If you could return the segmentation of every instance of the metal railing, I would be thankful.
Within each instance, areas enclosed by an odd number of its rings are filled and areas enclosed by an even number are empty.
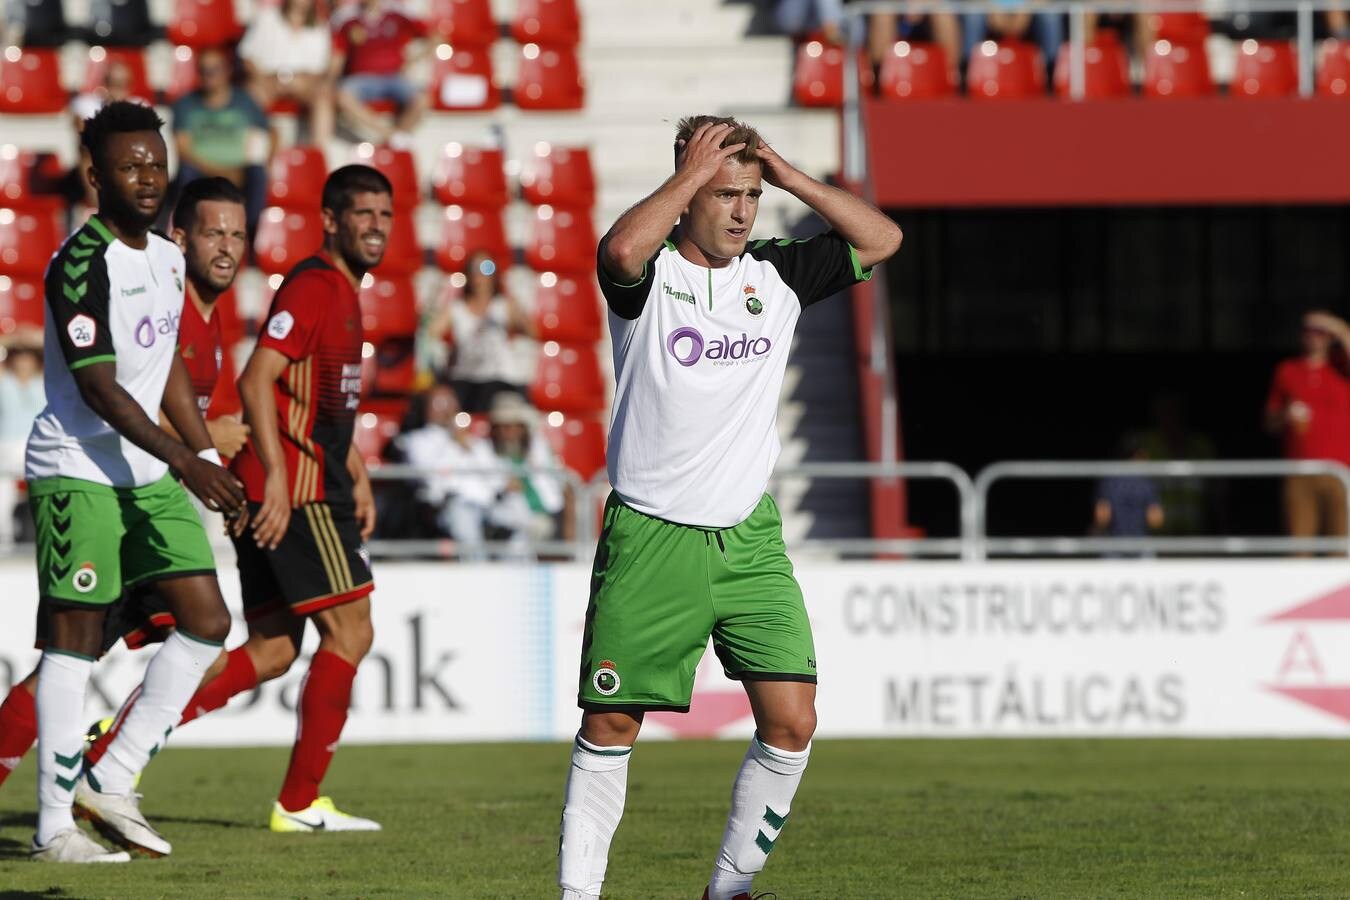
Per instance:
[[[1090,554],[1127,554],[1160,553],[1239,555],[1262,554],[1327,553],[1343,554],[1350,550],[1350,538],[1251,537],[1239,536],[1058,537],[994,538],[987,535],[989,496],[994,485],[1013,479],[1062,480],[1081,480],[1111,477],[1138,477],[1168,479],[1195,478],[1263,478],[1301,476],[1331,476],[1342,483],[1350,510],[1350,468],[1336,462],[1308,460],[1247,460],[1243,461],[1091,462],[1057,461],[1000,462],[983,469],[975,480],[976,507],[973,531],[965,532],[973,545],[967,559],[984,559],[991,555],[1022,556],[1066,556]]]
[[[984,0],[865,0],[848,4],[844,13],[848,26],[844,30],[851,51],[858,51],[865,29],[865,16],[874,13],[923,14],[984,14],[1020,11],[1068,16],[1069,90],[1071,99],[1081,101],[1085,95],[1086,73],[1086,23],[1089,14],[1123,14],[1200,13],[1209,17],[1257,13],[1295,13],[1297,28],[1295,41],[1299,96],[1312,97],[1315,87],[1315,45],[1314,14],[1343,8],[1342,0],[1236,0],[1232,2],[1206,2],[1202,0],[1079,0],[1015,0],[1007,3]],[[861,87],[857,65],[844,65],[843,151],[843,174],[848,181],[861,182],[868,172],[861,109]]]

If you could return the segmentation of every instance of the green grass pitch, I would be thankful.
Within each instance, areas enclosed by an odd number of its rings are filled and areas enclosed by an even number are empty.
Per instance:
[[[756,886],[785,900],[859,898],[1014,897],[1350,897],[1350,745],[1334,741],[915,741],[819,741],[786,829]],[[172,749],[155,760],[144,780],[144,809],[176,846],[172,858],[89,868],[37,865],[25,859],[33,828],[33,762],[31,756],[0,791],[0,898],[372,898],[377,897],[556,898],[553,885],[560,804],[569,749],[563,744],[343,747],[325,785],[341,806],[384,821],[379,835],[271,835],[264,823],[288,753],[277,749],[219,750]],[[648,743],[634,753],[626,814],[612,851],[606,898],[699,898],[719,841],[733,775],[744,749],[740,742]]]

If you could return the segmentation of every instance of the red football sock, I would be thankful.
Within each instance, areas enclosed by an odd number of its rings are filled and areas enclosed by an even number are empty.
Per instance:
[[[179,723],[180,727],[196,718],[222,707],[234,696],[257,687],[258,679],[254,665],[243,645],[228,652],[226,666],[217,676],[201,686],[185,707]]]
[[[35,697],[20,684],[15,684],[0,707],[0,784],[2,784],[35,742],[37,737]]]
[[[298,709],[299,728],[286,776],[278,799],[282,807],[289,811],[299,811],[311,805],[319,797],[319,788],[327,769],[347,718],[356,667],[332,652],[320,649],[314,656],[303,685]]]

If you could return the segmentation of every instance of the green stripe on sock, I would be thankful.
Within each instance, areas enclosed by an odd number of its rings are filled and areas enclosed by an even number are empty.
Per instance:
[[[224,641],[213,641],[194,635],[179,626],[176,631],[186,638],[198,643],[219,648],[223,646]]]
[[[72,769],[77,767],[83,755],[83,747],[74,754],[68,757],[54,752],[53,755],[57,763],[63,768]]]
[[[584,745],[578,740],[575,745],[583,751],[593,755],[615,757],[630,755],[632,748],[602,749],[595,749]]]
[[[74,651],[55,648],[48,648],[43,651],[47,654],[65,656],[87,661],[92,663],[96,661],[95,657],[79,653]]]
[[[56,784],[64,790],[69,791],[73,790],[78,780],[78,773],[68,779],[60,777],[59,776],[54,779]]]

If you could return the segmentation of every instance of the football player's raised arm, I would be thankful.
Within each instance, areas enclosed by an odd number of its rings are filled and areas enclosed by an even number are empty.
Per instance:
[[[732,129],[727,124],[711,124],[700,127],[680,153],[675,173],[656,191],[623,214],[601,240],[600,260],[610,278],[621,284],[636,282],[643,277],[645,265],[658,251],[698,190],[716,175],[725,159],[740,151],[746,145],[738,143],[722,147],[721,142]]]

